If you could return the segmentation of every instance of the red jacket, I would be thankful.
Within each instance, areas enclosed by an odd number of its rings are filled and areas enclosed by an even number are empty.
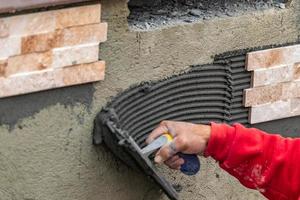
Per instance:
[[[205,156],[210,156],[217,160],[222,168],[235,177],[245,186],[249,188],[258,190],[269,199],[276,200],[300,200],[300,138],[298,139],[284,138],[279,135],[274,135],[268,134],[260,130],[252,128],[246,128],[239,124],[235,124],[234,126],[230,126],[223,124],[218,124],[212,123],[212,130],[211,137],[205,152]]]

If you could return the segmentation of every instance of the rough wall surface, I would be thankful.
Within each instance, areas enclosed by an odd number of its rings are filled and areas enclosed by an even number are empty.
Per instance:
[[[104,147],[94,148],[91,143],[92,122],[96,114],[110,98],[131,85],[142,81],[159,79],[185,69],[192,65],[211,63],[214,55],[229,51],[267,45],[293,43],[298,41],[299,31],[299,0],[295,0],[288,9],[271,9],[240,16],[219,18],[143,32],[130,31],[127,24],[128,10],[126,0],[101,0],[103,10],[102,18],[109,23],[108,41],[100,46],[101,58],[107,62],[106,80],[100,83],[72,88],[67,88],[18,97],[0,100],[1,125],[0,130],[0,192],[1,200],[61,200],[93,200],[97,199],[106,200],[163,200],[167,199],[156,186],[141,174],[135,172],[121,163]],[[181,195],[183,200],[206,199],[263,199],[262,195],[242,187],[236,180],[220,169],[213,160],[202,160],[203,165],[201,173],[197,176],[189,178],[166,170],[173,182],[181,184],[183,188]],[[12,106],[8,110],[7,105]]]

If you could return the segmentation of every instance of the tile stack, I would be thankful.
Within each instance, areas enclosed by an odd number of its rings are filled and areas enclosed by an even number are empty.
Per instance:
[[[107,24],[100,21],[101,11],[100,4],[95,4],[50,11],[0,18],[0,98],[55,88],[103,80],[104,76],[105,65],[104,61],[99,61],[99,43],[105,41],[107,36]]]
[[[245,90],[244,99],[244,106],[250,107],[250,124],[258,123],[283,118],[300,115],[300,45],[294,45],[285,47],[270,49],[261,51],[251,52],[247,54],[247,63],[246,67],[248,71],[252,71],[252,88]]]

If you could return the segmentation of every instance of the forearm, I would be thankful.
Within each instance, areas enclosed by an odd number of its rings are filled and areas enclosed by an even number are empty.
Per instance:
[[[205,156],[210,156],[217,160],[222,168],[237,178],[245,186],[253,189],[257,189],[270,199],[296,199],[299,197],[300,189],[300,163],[300,139],[286,139],[277,135],[271,135],[256,129],[249,129],[239,125],[230,126],[226,125],[221,125],[212,123],[212,127],[211,136],[209,140],[208,145],[205,151]]]

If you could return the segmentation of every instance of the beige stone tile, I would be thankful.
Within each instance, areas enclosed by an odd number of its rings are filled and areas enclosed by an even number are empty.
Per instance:
[[[83,44],[93,43],[97,43],[106,41],[107,37],[107,23],[101,23],[99,24],[95,24],[75,27],[69,28],[62,30],[58,30],[52,33],[43,34],[35,35],[27,37],[22,38],[22,44],[21,48],[22,54],[34,52],[46,51],[55,48],[66,46],[71,46]]]
[[[283,92],[282,96],[284,96],[281,98],[286,99],[288,99],[300,97],[300,80],[298,81],[294,81],[287,83],[282,84],[282,88]]]
[[[106,41],[107,37],[107,23],[102,23],[98,24],[95,24],[82,26],[69,28],[63,30],[62,39],[58,45],[59,47],[64,46],[70,46],[82,44],[93,43],[97,43]]]
[[[291,100],[289,99],[290,100],[278,101],[262,105],[254,106],[250,108],[250,120],[249,120],[251,124],[259,123],[274,120],[289,117],[293,115],[291,112]]]
[[[19,55],[21,52],[21,39],[18,37],[9,37],[7,38],[0,38],[0,58],[1,60],[6,59],[11,56],[15,55]]]
[[[246,89],[244,92],[244,106],[247,107],[259,105],[274,102],[282,99],[283,92],[283,86],[282,84],[278,84],[276,85],[265,86],[254,88]]]
[[[9,35],[9,29],[8,24],[4,21],[6,20],[0,19],[0,38],[4,37],[8,37]]]
[[[105,64],[103,61],[99,61],[93,63],[78,65],[70,67],[53,69],[53,68],[48,69],[29,73],[20,73],[7,78],[0,78],[0,97],[5,97],[17,95],[45,90],[49,89],[62,87],[80,84],[102,80],[104,79]]]
[[[20,15],[9,17],[3,18],[0,22],[0,33],[0,37],[4,37],[11,36],[15,37],[17,36],[21,37],[22,36],[27,36],[35,34],[39,34],[43,33],[52,32],[55,30],[55,17],[53,12],[37,12],[39,13],[27,14]]]
[[[62,67],[79,64],[86,63],[94,62],[98,60],[99,48],[99,44],[97,43],[90,43],[92,44],[87,44],[75,46],[65,47],[61,48],[53,49],[53,61],[51,67],[57,68],[58,67]]]
[[[84,25],[98,23],[100,23],[101,15],[101,9],[100,4],[97,4],[93,5],[89,5],[71,8],[56,11],[55,13],[56,21],[56,28],[58,29],[62,29],[68,27]]]
[[[9,17],[2,18],[0,21],[0,37],[15,36],[27,36],[40,34],[45,33],[53,32],[57,29],[62,29],[68,27],[84,25],[89,24],[100,23],[100,18],[101,12],[100,4],[96,4],[94,5],[87,5],[76,7],[64,9],[55,10],[51,11],[38,12],[30,14],[25,14]]]
[[[5,72],[7,64],[7,60],[0,60],[0,77],[5,77]]]
[[[300,115],[300,98],[295,98],[291,99],[291,114],[294,116]]]
[[[49,51],[48,52],[38,53],[33,53],[15,56],[8,58],[7,62],[7,66],[5,72],[5,76],[10,76],[14,74],[39,70],[42,70],[47,68],[51,66],[52,60],[52,53],[53,52]]]
[[[79,65],[71,67],[64,68],[60,71],[63,72],[59,74],[60,80],[58,80],[58,85],[63,85],[61,86],[69,85],[73,85],[83,83],[92,82],[104,79],[105,63],[106,62],[100,61],[98,62],[97,62],[86,64]]]
[[[300,61],[299,63],[295,63],[294,66],[294,78],[293,76],[294,80],[299,80],[300,78]]]
[[[280,66],[269,68],[266,69],[266,68],[254,70],[253,75],[253,80],[252,84],[254,88],[255,87],[270,85],[283,82],[288,82],[292,80],[293,78],[294,65],[288,65],[286,66]]]
[[[22,38],[21,45],[21,53],[24,54],[35,52],[40,52],[47,51],[57,46],[57,43],[60,42],[60,41],[62,37],[62,31],[60,30],[56,31],[51,33],[41,34],[24,37]]]
[[[291,46],[283,47],[259,51],[251,52],[247,54],[247,59],[246,69],[250,71],[257,69],[264,68],[293,64],[296,62],[300,62],[300,45],[295,45]]]

